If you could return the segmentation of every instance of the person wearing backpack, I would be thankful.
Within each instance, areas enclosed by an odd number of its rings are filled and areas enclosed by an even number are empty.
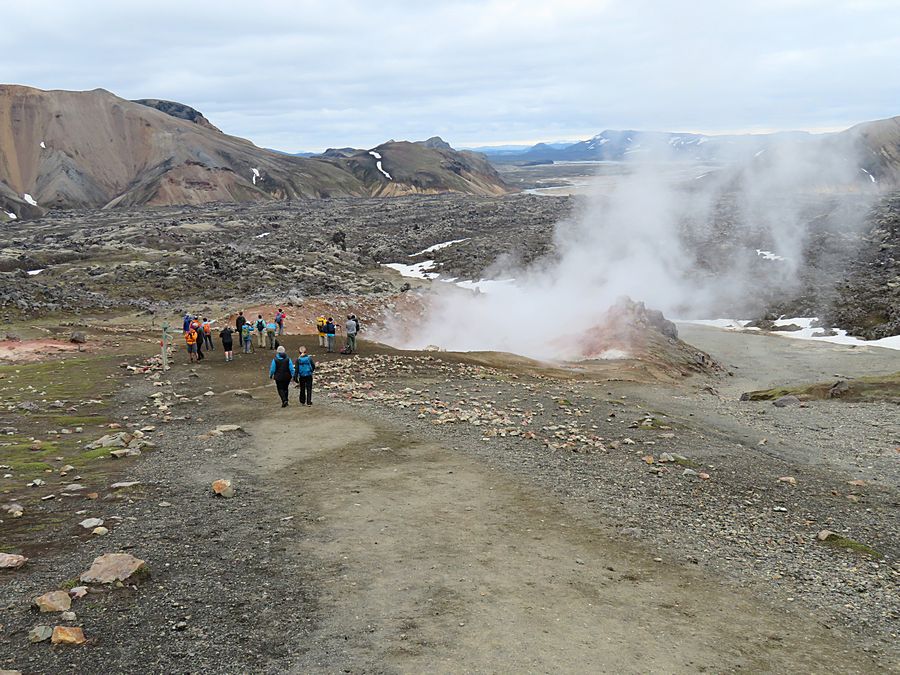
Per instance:
[[[295,364],[295,379],[300,390],[299,399],[300,405],[312,406],[312,391],[313,375],[316,365],[311,355],[307,354],[306,347],[301,346],[299,350],[299,354]]]
[[[246,322],[242,325],[241,334],[241,338],[243,345],[243,349],[244,353],[252,353],[252,326]]]
[[[196,331],[189,325],[187,330],[184,334],[190,361],[192,363],[196,360],[198,335]]]
[[[266,324],[266,333],[267,343],[268,349],[273,350],[277,348],[278,346],[276,337],[278,328],[276,323],[274,321]]]
[[[205,346],[207,350],[212,351],[214,350],[214,344],[212,339],[211,328],[211,323],[209,319],[204,317],[202,325],[202,334]]]
[[[192,320],[190,326],[191,329],[196,335],[195,345],[198,363],[204,359],[203,348],[203,343],[204,339],[202,335],[202,327],[196,315]]]
[[[278,393],[282,403],[282,408],[288,407],[289,389],[290,383],[295,377],[295,370],[294,363],[288,358],[284,347],[279,347],[276,354],[271,363],[269,373],[269,377],[275,381]]]
[[[334,347],[336,330],[336,326],[332,317],[328,317],[324,330],[326,338],[327,350],[328,353],[334,353]]]
[[[222,328],[219,335],[223,346],[223,350],[225,353],[225,361],[228,362],[233,361],[233,330],[227,325]]]
[[[242,334],[242,330],[243,326],[247,323],[246,319],[244,316],[243,311],[240,311],[238,317],[237,315],[235,322],[236,332],[240,337]]]
[[[286,318],[286,315],[283,309],[279,308],[275,316],[275,322],[278,328],[278,335],[283,337],[284,333],[284,322]]]
[[[265,334],[266,323],[261,314],[259,314],[257,319],[254,325],[257,333],[258,341],[258,345],[261,349],[265,344],[264,340]]]
[[[319,346],[322,347],[326,346],[326,341],[325,326],[327,322],[325,315],[320,315],[316,320],[316,325],[318,334],[319,342]]]

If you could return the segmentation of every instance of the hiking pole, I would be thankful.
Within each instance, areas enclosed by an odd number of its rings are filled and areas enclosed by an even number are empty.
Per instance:
[[[161,354],[162,368],[165,373],[169,368],[168,360],[169,324],[165,323],[162,328],[163,330],[163,334],[161,344]]]

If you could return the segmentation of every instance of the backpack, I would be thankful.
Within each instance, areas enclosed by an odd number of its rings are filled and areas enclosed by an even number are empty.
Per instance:
[[[296,369],[298,377],[307,377],[312,375],[314,370],[314,365],[310,356],[306,354],[305,356],[299,357],[296,362]]]
[[[275,365],[275,369],[274,378],[277,380],[287,380],[291,379],[290,365],[290,361],[287,357],[280,359],[276,358],[274,359]]]
[[[326,322],[325,320],[321,318],[317,320],[316,325],[319,333],[324,333]]]
[[[250,324],[245,323],[242,327],[241,332],[241,334],[244,339],[248,339],[250,337],[251,333],[251,329]]]
[[[265,328],[265,323],[262,319],[258,319],[256,322],[256,329],[259,331],[263,331]]]
[[[211,331],[211,327],[209,323],[205,323],[204,322],[203,327],[204,334],[209,335],[210,335]]]

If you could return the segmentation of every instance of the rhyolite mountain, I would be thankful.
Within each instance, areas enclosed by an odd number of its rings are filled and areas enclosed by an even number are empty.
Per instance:
[[[345,156],[298,157],[261,149],[249,141],[222,133],[197,111],[182,104],[151,99],[131,102],[102,89],[90,91],[45,91],[18,85],[0,85],[0,220],[36,218],[50,208],[183,205],[216,202],[252,202],[289,199],[352,196],[368,197],[453,192],[485,196],[506,194],[511,191],[486,159],[476,153],[456,151],[442,143],[387,142],[371,150],[357,150]]]

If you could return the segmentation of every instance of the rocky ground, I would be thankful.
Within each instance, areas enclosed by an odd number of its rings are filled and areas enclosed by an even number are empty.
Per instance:
[[[3,551],[30,558],[20,570],[0,570],[2,667],[26,672],[301,671],[401,672],[442,669],[668,672],[724,671],[891,672],[897,662],[900,571],[895,523],[900,439],[895,402],[856,404],[826,400],[780,409],[767,402],[739,402],[740,392],[789,382],[817,381],[830,370],[852,377],[897,369],[894,351],[803,343],[765,335],[689,329],[683,335],[731,369],[673,383],[636,381],[632,374],[542,365],[509,356],[398,352],[364,342],[360,357],[320,356],[315,406],[280,410],[262,372],[270,355],[263,350],[224,364],[218,351],[193,369],[176,353],[172,371],[160,373],[145,332],[107,323],[88,330],[95,352],[56,361],[0,367],[0,423],[6,435],[2,504],[21,506],[2,515]],[[115,583],[83,582],[79,578],[97,556],[125,552],[146,562],[144,572]],[[36,626],[82,628],[86,642],[78,647],[30,640]],[[60,589],[69,593],[74,617],[32,608],[32,598]],[[231,481],[233,498],[217,497],[211,486],[219,478]],[[300,341],[318,351],[311,337],[287,337],[292,352]]]
[[[344,295],[386,298],[418,282],[405,279],[380,264],[434,261],[433,272],[457,279],[498,278],[508,270],[555,254],[554,230],[558,222],[580,217],[586,203],[582,197],[519,195],[502,198],[444,196],[385,199],[319,199],[272,204],[95,211],[55,211],[41,220],[6,224],[0,258],[0,311],[5,319],[68,312],[92,312],[122,308],[160,314],[213,301],[228,308],[237,303],[296,302],[308,297]],[[860,196],[811,196],[798,216],[805,240],[804,263],[794,276],[791,266],[763,258],[755,251],[779,248],[763,228],[743,226],[745,205],[724,198],[709,222],[684,222],[683,235],[697,276],[706,283],[734,289],[711,313],[765,319],[787,316],[821,316],[826,327],[840,327],[867,339],[900,333],[900,282],[897,270],[898,198],[886,197],[870,210]],[[465,240],[437,251],[413,256],[431,245],[454,240]],[[750,285],[732,283],[735,269],[753,280]],[[595,179],[615,181],[616,174]]]

